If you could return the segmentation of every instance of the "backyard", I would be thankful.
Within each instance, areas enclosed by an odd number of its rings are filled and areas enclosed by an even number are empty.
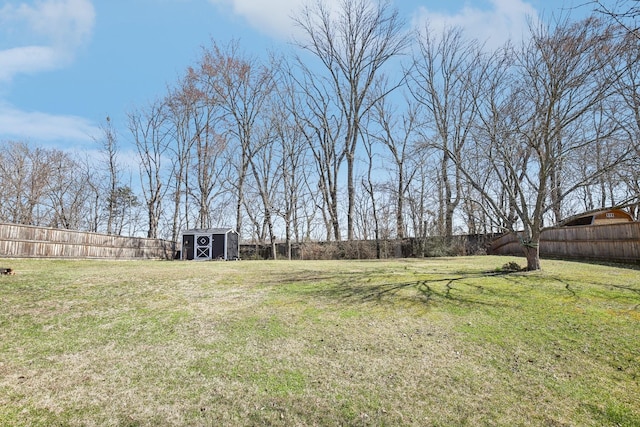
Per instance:
[[[14,268],[15,276],[0,276],[0,426],[165,426],[272,425],[479,426],[640,426],[640,270],[631,267],[543,260],[541,272],[511,272],[504,268],[509,262],[526,263],[519,257],[472,257],[367,261],[254,261],[222,262],[46,260],[1,259],[0,266]]]

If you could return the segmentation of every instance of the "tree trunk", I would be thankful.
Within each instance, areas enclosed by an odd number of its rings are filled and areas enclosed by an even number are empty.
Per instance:
[[[152,205],[148,205],[148,230],[147,237],[155,239],[158,237],[158,219],[155,213],[155,211]]]
[[[244,187],[244,181],[246,173],[246,169],[244,166],[245,161],[242,159],[243,165],[241,168],[240,173],[238,177],[238,182],[236,190],[237,191],[236,218],[236,230],[238,233],[242,233],[243,221],[242,212],[242,208],[244,201],[244,193],[243,195]]]
[[[398,239],[404,239],[405,237],[404,228],[405,230],[404,221],[404,190],[405,186],[404,181],[403,166],[401,162],[398,167],[399,167],[398,178],[397,198],[396,221],[396,233]]]
[[[530,271],[541,270],[539,251],[539,246],[538,242],[534,243],[528,243],[523,245],[523,249],[525,256],[527,260],[527,270]]]
[[[354,173],[354,154],[350,152],[347,156],[347,186],[348,198],[347,221],[347,240],[350,241],[354,240],[354,227],[353,222],[354,218],[355,196]]]

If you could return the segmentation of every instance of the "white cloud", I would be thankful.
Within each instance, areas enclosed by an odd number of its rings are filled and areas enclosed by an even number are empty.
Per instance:
[[[303,2],[300,0],[272,0],[268,1],[260,0],[209,0],[213,3],[228,6],[232,8],[233,13],[246,19],[250,25],[265,33],[279,37],[285,37],[289,34],[292,27],[291,20],[292,15]]]
[[[288,37],[295,33],[297,30],[292,19],[301,9],[304,4],[309,2],[306,0],[209,0],[214,4],[224,5],[232,8],[233,13],[243,17],[250,25],[266,34],[283,39]],[[335,6],[339,3],[338,0],[324,0],[328,5]]]
[[[59,62],[59,56],[54,49],[44,46],[29,46],[0,50],[0,81],[11,81],[14,76],[20,73],[34,74],[38,72],[45,71],[55,68]]]
[[[432,30],[440,32],[446,27],[461,27],[468,36],[476,38],[490,49],[494,49],[499,47],[509,40],[517,43],[527,37],[529,18],[535,22],[538,18],[537,11],[532,5],[522,0],[489,0],[494,8],[488,10],[484,10],[467,5],[456,14],[445,14],[432,12],[422,6],[415,15],[414,24],[417,28],[422,28],[427,21]]]
[[[0,51],[0,82],[10,82],[18,74],[31,74],[60,68],[72,61],[77,51],[87,43],[91,36],[95,20],[95,13],[92,3],[88,0],[41,0],[32,4],[21,2],[9,2],[0,8],[0,36],[12,44]]]
[[[431,28],[438,31],[446,27],[457,26],[463,28],[468,35],[477,38],[489,48],[496,48],[508,40],[517,42],[526,37],[528,26],[528,19],[537,20],[538,15],[535,7],[523,0],[488,0],[492,8],[486,9],[472,6],[472,2],[468,2],[458,13],[447,14],[433,12],[423,6],[419,7],[414,14],[414,25],[419,28],[423,27],[425,22],[429,22]],[[266,34],[280,38],[286,38],[298,31],[290,17],[296,14],[308,0],[209,0],[211,3],[227,7],[236,15],[243,17],[250,25]],[[338,8],[340,0],[323,0],[331,8]],[[396,0],[397,4],[402,0]]]
[[[8,87],[16,76],[22,74],[34,74],[54,70],[68,65],[74,58],[77,52],[86,45],[92,34],[96,14],[90,0],[37,0],[33,2],[10,1],[0,8],[0,82]],[[10,139],[33,140],[48,142],[80,143],[92,140],[91,136],[99,134],[99,129],[86,119],[74,116],[22,111],[11,105],[0,100],[0,127],[2,140]]]
[[[101,133],[100,129],[85,118],[67,115],[55,115],[39,112],[25,112],[5,103],[0,103],[0,129],[2,129],[2,139],[32,140],[54,142],[82,143],[92,141],[92,137],[98,137]]]

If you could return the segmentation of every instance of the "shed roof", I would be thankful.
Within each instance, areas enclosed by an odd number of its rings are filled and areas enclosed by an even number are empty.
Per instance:
[[[234,228],[228,227],[224,227],[222,228],[217,228],[197,229],[193,229],[185,230],[181,233],[184,235],[185,234],[225,234],[231,232],[235,232]]]

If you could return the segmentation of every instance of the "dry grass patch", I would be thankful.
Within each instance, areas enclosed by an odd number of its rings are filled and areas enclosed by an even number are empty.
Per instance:
[[[553,261],[544,262],[544,272],[505,274],[501,269],[511,258],[473,257],[433,260],[278,262],[126,262],[14,260],[17,276],[0,277],[0,329],[0,425],[144,425],[443,425],[640,426],[638,327],[640,300],[640,272],[633,269]]]

